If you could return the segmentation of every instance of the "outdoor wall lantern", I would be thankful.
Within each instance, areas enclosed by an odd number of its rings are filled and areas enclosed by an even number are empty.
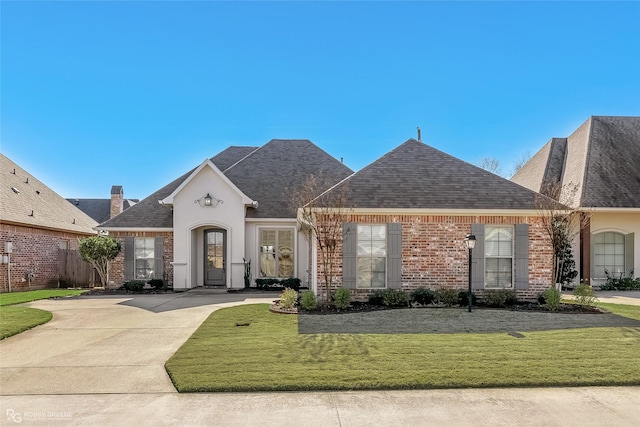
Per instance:
[[[198,204],[202,207],[215,207],[223,203],[223,201],[214,197],[209,194],[211,193],[207,193],[206,196],[203,197],[194,201],[194,203]]]
[[[468,312],[472,312],[472,250],[474,249],[476,242],[476,236],[468,233],[465,237],[464,241],[469,253],[468,286]]]

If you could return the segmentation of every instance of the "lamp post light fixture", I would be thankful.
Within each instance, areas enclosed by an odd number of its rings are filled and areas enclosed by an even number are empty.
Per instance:
[[[472,312],[472,250],[474,249],[476,242],[476,236],[468,233],[465,237],[464,241],[469,253],[469,258],[468,281],[468,312]]]

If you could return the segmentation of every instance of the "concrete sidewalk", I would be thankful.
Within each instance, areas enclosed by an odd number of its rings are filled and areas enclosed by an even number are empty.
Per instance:
[[[177,394],[164,368],[164,363],[214,310],[233,305],[273,301],[273,294],[257,299],[258,295],[223,295],[207,292],[199,297],[195,294],[167,295],[163,298],[88,297],[37,301],[28,305],[53,312],[53,321],[0,342],[0,425],[54,425],[103,426],[108,425],[253,426],[363,426],[368,425],[441,426],[638,426],[640,418],[640,387],[547,388],[539,389],[478,389],[350,392]]]

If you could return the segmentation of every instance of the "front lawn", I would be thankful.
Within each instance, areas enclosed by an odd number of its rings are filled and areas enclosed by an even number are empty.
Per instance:
[[[51,298],[73,296],[81,294],[83,290],[68,290],[57,289],[53,290],[41,290],[0,294],[0,340],[17,334],[26,330],[47,322],[51,320],[52,314],[48,311],[32,308],[14,305],[37,300]]]
[[[179,392],[216,391],[398,389],[418,388],[572,386],[603,385],[640,385],[640,327],[605,327],[507,333],[367,334],[334,333],[298,334],[298,316],[275,314],[268,311],[268,305],[260,304],[226,308],[214,312],[174,355],[166,362],[166,369]],[[607,308],[613,311],[619,308],[632,317],[640,320],[640,307],[619,306]],[[402,310],[410,321],[412,310]]]

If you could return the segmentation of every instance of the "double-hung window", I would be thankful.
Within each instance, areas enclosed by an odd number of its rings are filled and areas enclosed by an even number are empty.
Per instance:
[[[485,288],[509,288],[513,287],[513,255],[514,239],[512,226],[492,226],[486,225],[485,230]]]
[[[294,273],[294,229],[290,228],[284,228],[282,229],[260,229],[259,236],[259,255],[260,277],[265,278],[286,278],[293,277]]]
[[[386,285],[386,258],[387,254],[386,239],[386,225],[357,225],[357,269],[356,288],[384,288]]]
[[[607,271],[612,277],[621,277],[625,275],[625,235],[614,232],[604,232],[593,235],[593,278],[605,279]]]
[[[154,265],[155,249],[154,245],[155,239],[152,237],[148,237],[142,238],[136,237],[134,241],[134,263],[135,279],[145,280],[154,278]]]

